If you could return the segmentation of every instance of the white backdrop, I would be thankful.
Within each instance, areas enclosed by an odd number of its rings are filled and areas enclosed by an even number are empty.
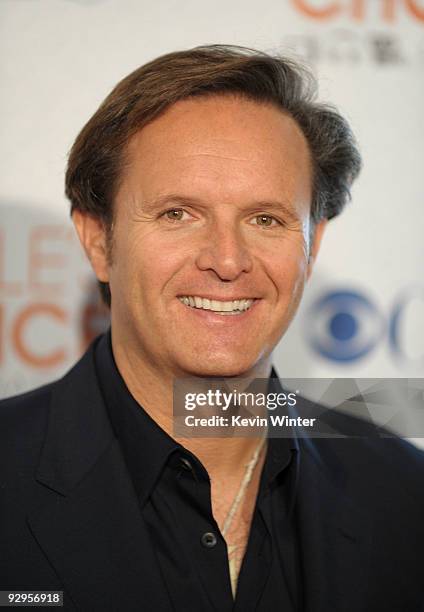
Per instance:
[[[424,201],[422,181],[424,126],[422,114],[424,106],[424,0],[217,0],[210,2],[163,0],[157,3],[144,0],[0,0],[1,97],[0,290],[0,396],[7,396],[58,377],[77,359],[86,343],[103,327],[105,317],[99,309],[95,285],[74,237],[63,192],[66,155],[78,131],[117,81],[141,64],[165,52],[207,43],[229,43],[294,54],[309,61],[320,80],[320,99],[335,103],[351,122],[363,153],[364,169],[353,191],[353,201],[341,217],[331,222],[315,270],[297,318],[275,352],[275,363],[281,377],[422,377],[424,373],[424,302],[423,255]]]

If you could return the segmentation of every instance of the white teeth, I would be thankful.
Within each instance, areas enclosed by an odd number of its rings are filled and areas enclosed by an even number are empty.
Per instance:
[[[253,303],[254,299],[244,299],[229,301],[210,300],[207,298],[203,298],[199,296],[183,296],[179,298],[181,302],[188,306],[199,309],[211,310],[219,314],[234,314],[232,315],[238,314],[249,309]]]

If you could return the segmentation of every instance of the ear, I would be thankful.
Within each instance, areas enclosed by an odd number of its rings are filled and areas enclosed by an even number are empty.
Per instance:
[[[80,210],[75,210],[72,214],[72,219],[81,243],[95,273],[98,280],[104,282],[109,282],[109,268],[107,252],[106,230],[104,224],[101,219]]]
[[[313,235],[313,239],[310,251],[307,274],[307,279],[309,279],[311,275],[313,268],[320,246],[323,234],[328,221],[329,220],[325,219],[319,222],[315,227]]]

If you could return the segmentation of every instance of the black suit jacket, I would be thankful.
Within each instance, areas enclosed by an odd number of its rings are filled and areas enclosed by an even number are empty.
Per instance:
[[[136,495],[118,443],[113,433],[95,373],[92,346],[78,364],[61,380],[37,390],[0,403],[0,590],[64,590],[64,610],[160,612],[172,610],[138,505]],[[399,439],[300,439],[296,511],[302,567],[303,611],[308,612],[416,612],[424,609],[424,481],[423,453]],[[331,428],[340,430],[365,427],[360,422],[332,413]]]

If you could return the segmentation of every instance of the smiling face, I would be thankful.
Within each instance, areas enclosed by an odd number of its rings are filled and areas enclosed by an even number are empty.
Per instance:
[[[312,251],[309,244],[312,171],[307,143],[295,121],[274,107],[233,96],[191,98],[177,103],[139,132],[128,145],[128,162],[116,200],[111,265],[99,255],[90,257],[99,280],[110,282],[112,299],[111,312],[114,349],[126,355],[128,362],[143,364],[165,375],[234,376],[253,371],[266,361],[296,312],[324,224],[317,226]]]

